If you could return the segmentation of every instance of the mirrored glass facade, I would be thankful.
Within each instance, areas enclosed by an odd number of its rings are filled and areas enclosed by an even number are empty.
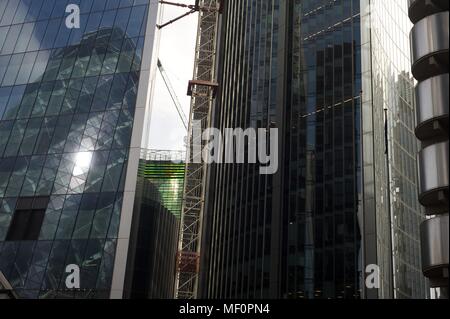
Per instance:
[[[420,245],[420,224],[425,218],[424,212],[419,203],[418,194],[417,157],[419,146],[414,134],[416,104],[414,94],[414,80],[410,70],[411,59],[410,55],[409,36],[412,26],[408,16],[408,0],[390,1],[362,1],[362,32],[363,42],[362,46],[363,90],[363,159],[366,176],[374,176],[373,180],[367,177],[364,181],[365,215],[368,220],[375,220],[376,240],[368,239],[365,243],[367,252],[376,249],[377,263],[380,267],[381,285],[377,296],[381,298],[426,298],[428,294],[426,281],[421,272]],[[366,264],[372,263],[373,256],[366,256]],[[371,194],[372,185],[375,192]]]
[[[185,152],[143,150],[141,154],[133,216],[132,237],[130,244],[125,292],[125,297],[136,299],[174,299],[175,275],[177,256],[185,173]]]
[[[0,269],[21,298],[108,298],[110,293],[123,200],[133,127],[137,102],[143,51],[149,13],[149,0],[0,0]],[[65,266],[73,263],[80,267],[81,289],[68,291],[65,282]],[[69,3],[79,5],[81,13],[80,29],[66,28],[66,7]],[[35,218],[41,210],[43,215],[41,222]],[[30,227],[23,227],[28,219]]]
[[[422,216],[415,190],[417,183],[415,154],[417,147],[413,132],[414,97],[412,76],[408,74],[409,60],[407,1],[315,0],[281,1],[277,0],[249,1],[227,1],[224,7],[218,81],[221,85],[214,116],[215,126],[222,130],[226,128],[279,128],[280,168],[277,174],[270,176],[260,175],[257,165],[212,165],[210,171],[201,273],[201,296],[217,298],[280,298],[319,299],[336,298],[420,298],[426,295],[425,281],[420,272],[418,226]],[[368,264],[380,267],[380,289],[365,289],[365,271]]]

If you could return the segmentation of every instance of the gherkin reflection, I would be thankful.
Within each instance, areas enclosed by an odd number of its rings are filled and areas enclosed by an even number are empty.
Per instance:
[[[12,41],[12,32],[23,30],[22,37],[16,39],[11,48],[0,50],[0,200],[0,270],[8,279],[21,298],[109,298],[110,292],[123,198],[123,192],[136,104],[144,39],[141,27],[146,20],[144,16],[148,13],[148,1],[139,1],[124,8],[108,4],[109,8],[90,1],[82,1],[82,21],[87,22],[89,31],[82,34],[65,30],[61,24],[64,13],[62,2],[50,7],[46,1],[32,1],[26,11],[20,3],[24,18],[15,17],[17,25],[11,25],[13,21],[3,23],[2,16],[13,9],[0,0],[0,29],[9,32],[5,41]],[[7,235],[16,214],[17,207],[27,201],[35,202],[40,196],[49,200],[38,238],[34,240],[8,241]],[[68,291],[65,286],[65,267],[69,264],[79,265],[81,270],[81,289]],[[88,20],[88,3],[92,6]],[[27,35],[30,43],[22,43]],[[3,63],[7,63],[4,74]],[[35,28],[28,28],[31,22]]]

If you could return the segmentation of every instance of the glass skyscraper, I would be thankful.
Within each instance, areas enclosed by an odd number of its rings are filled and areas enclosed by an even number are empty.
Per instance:
[[[128,261],[125,297],[136,299],[170,299],[174,297],[176,262],[184,186],[185,170],[185,156],[184,152],[148,150],[143,150],[140,159],[135,203],[133,212],[132,237]]]
[[[232,0],[225,3],[221,29],[218,82],[220,86],[213,118],[214,126],[222,130],[226,128],[279,128],[279,169],[275,175],[259,175],[259,165],[215,164],[210,167],[208,185],[201,267],[200,296],[214,298],[421,298],[427,297],[426,283],[420,268],[419,225],[424,216],[418,201],[416,159],[418,144],[414,137],[414,83],[410,70],[408,5],[406,0],[295,0],[291,1],[271,0]],[[378,289],[369,289],[365,284],[366,266],[378,265],[380,282]]]
[[[155,26],[158,15],[158,4],[144,0],[0,0],[0,269],[20,298],[122,298],[123,294],[137,176],[143,134],[148,125],[150,97],[154,80],[155,61],[154,46],[156,42]],[[69,29],[66,25],[66,7],[69,3],[79,5],[81,16],[80,28]],[[80,268],[80,289],[68,290],[66,284],[66,265],[75,264]]]

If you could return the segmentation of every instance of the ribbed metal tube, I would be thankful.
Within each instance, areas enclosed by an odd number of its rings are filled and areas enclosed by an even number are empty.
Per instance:
[[[447,212],[448,207],[445,198],[447,196],[449,184],[449,142],[441,142],[443,143],[432,144],[422,149],[418,156],[420,185],[419,189],[420,193],[419,199],[422,205],[428,208],[429,212],[435,214]]]
[[[449,0],[409,0],[409,16],[412,22],[415,23],[427,16],[433,15],[433,14],[449,10]]]
[[[416,90],[416,110],[417,120],[416,135],[421,140],[427,140],[442,135],[442,131],[449,120],[449,73],[430,78],[418,84]]]
[[[449,264],[449,244],[448,240],[449,234],[449,214],[445,215],[440,215],[424,222],[421,226],[422,257],[422,266],[424,273],[430,277],[436,277],[441,278],[441,268]]]
[[[416,88],[416,135],[422,143],[422,149],[418,156],[420,185],[419,190],[420,203],[424,206],[429,217],[421,226],[422,254],[422,263],[424,275],[429,278],[432,287],[441,288],[441,292],[448,292],[448,261],[449,238],[448,209],[449,201],[448,195],[449,185],[449,150],[448,131],[449,95],[448,90],[449,74],[449,0],[409,0],[409,18],[415,24],[411,32],[411,45],[412,73],[419,82]]]
[[[448,73],[449,28],[448,30],[449,21],[449,11],[431,15],[424,18],[415,24],[411,32],[411,53],[413,66],[412,73],[417,80],[422,81],[430,77],[443,73],[446,64]]]

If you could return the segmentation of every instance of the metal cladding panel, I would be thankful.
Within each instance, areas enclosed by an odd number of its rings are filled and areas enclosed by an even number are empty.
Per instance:
[[[421,229],[422,253],[422,268],[426,274],[432,274],[442,267],[448,267],[449,259],[449,215],[447,214],[426,221],[422,224]]]
[[[419,165],[420,187],[420,201],[424,206],[431,205],[437,201],[439,201],[439,196],[438,192],[447,189],[448,191],[449,179],[448,175],[449,171],[449,141],[437,144],[433,144],[423,149],[419,154]]]
[[[436,121],[442,122],[443,125],[448,127],[449,105],[449,73],[430,78],[418,84],[416,88],[416,104],[417,102],[416,115],[417,123],[416,134],[419,138],[424,139],[431,138],[440,133],[439,128],[440,125],[436,128]]]
[[[449,27],[449,11],[435,14],[427,17],[419,21],[413,28],[410,35],[412,44],[411,48],[411,52],[413,68],[413,73],[416,79],[423,80],[430,76],[430,73],[437,73],[443,70],[445,63],[447,66],[447,73],[448,71]]]

